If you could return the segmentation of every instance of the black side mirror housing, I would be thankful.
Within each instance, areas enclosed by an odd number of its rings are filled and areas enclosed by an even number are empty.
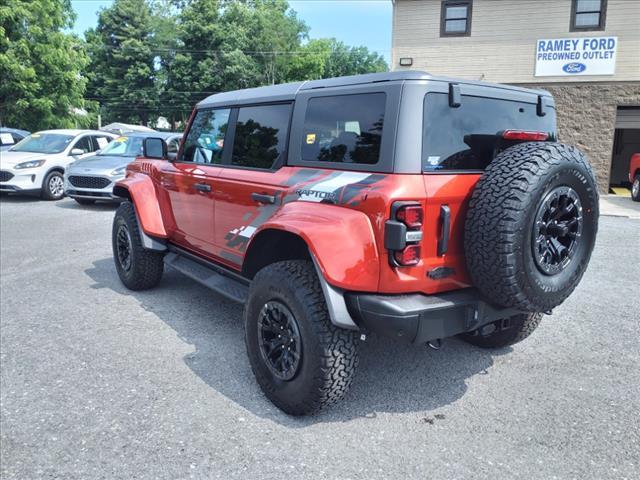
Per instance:
[[[161,138],[151,137],[145,139],[143,143],[143,156],[146,158],[161,159],[168,160],[167,146],[166,142]]]

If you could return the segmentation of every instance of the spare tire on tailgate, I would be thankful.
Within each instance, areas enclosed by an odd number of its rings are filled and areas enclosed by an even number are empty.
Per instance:
[[[467,266],[473,283],[492,303],[531,312],[546,312],[560,304],[569,296],[579,282],[588,264],[596,237],[598,216],[598,194],[593,173],[583,154],[574,147],[548,142],[533,142],[514,145],[497,155],[481,177],[472,194],[466,219],[464,243]]]

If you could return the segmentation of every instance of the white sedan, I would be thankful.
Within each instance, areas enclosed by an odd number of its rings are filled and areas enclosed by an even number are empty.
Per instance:
[[[75,161],[88,155],[106,146],[116,135],[108,132],[89,130],[66,130],[60,129],[43,131],[31,134],[8,150],[0,152],[0,192],[39,194],[45,200],[58,200],[64,196],[64,184],[63,175],[67,167]]]

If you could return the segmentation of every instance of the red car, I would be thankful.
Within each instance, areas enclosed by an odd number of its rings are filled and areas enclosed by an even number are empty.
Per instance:
[[[629,172],[629,180],[632,184],[631,195],[632,199],[637,202],[640,202],[640,153],[635,153],[631,158]]]
[[[195,108],[176,159],[168,159],[163,139],[146,139],[143,157],[128,165],[126,178],[118,182],[113,192],[124,199],[115,216],[112,237],[116,268],[122,282],[132,290],[151,288],[160,281],[165,263],[222,294],[245,305],[245,339],[249,359],[258,382],[269,399],[286,412],[297,415],[312,413],[342,398],[352,381],[358,362],[358,344],[370,331],[411,343],[439,345],[440,339],[456,335],[477,346],[499,348],[523,340],[538,326],[543,314],[563,302],[578,284],[589,261],[597,230],[598,198],[593,172],[581,151],[556,142],[556,115],[553,97],[543,91],[430,76],[420,72],[396,72],[313,81],[223,93],[206,98]]]

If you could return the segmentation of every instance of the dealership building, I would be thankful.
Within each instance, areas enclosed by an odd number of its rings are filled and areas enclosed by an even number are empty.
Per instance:
[[[596,172],[601,192],[607,192],[610,188],[625,185],[631,153],[640,152],[640,0],[393,0],[392,70],[417,69],[434,74],[545,89],[555,96],[560,141],[578,146],[586,153]]]

